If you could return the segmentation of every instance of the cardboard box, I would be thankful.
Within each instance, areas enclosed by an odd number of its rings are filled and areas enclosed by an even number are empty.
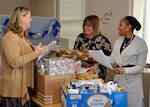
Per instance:
[[[39,73],[36,73],[36,87],[37,95],[37,99],[43,103],[43,104],[47,104],[60,103],[61,101],[61,92],[62,86],[63,84],[71,82],[71,81],[75,81],[76,77],[75,74],[66,74],[60,75],[60,74],[53,76],[43,75]]]
[[[63,90],[62,92],[61,99],[63,107],[127,107],[127,93],[126,91],[116,92],[112,92],[112,94],[111,95],[107,93],[95,93],[79,94],[68,94]]]

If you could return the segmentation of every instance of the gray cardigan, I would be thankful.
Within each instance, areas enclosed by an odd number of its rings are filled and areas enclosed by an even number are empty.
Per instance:
[[[135,36],[135,37],[131,43],[123,50],[121,54],[120,53],[120,48],[123,42],[124,38],[124,36],[120,36],[116,41],[114,45],[114,48],[112,53],[110,57],[108,57],[109,60],[111,64],[117,63],[116,64],[120,65],[118,66],[125,66],[130,64],[131,65],[135,65],[137,66],[129,67],[125,67],[124,69],[124,73],[122,74],[116,74],[114,78],[115,81],[118,81],[118,84],[121,86],[125,87],[126,92],[127,90],[128,98],[128,107],[142,107],[143,93],[142,75],[142,72],[144,69],[146,62],[147,55],[148,51],[146,43],[144,40],[137,36]]]

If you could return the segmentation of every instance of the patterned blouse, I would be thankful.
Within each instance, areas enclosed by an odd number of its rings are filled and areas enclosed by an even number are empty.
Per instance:
[[[109,41],[105,36],[101,35],[100,35],[95,38],[91,38],[93,39],[87,38],[82,32],[76,39],[74,46],[74,50],[99,50],[101,49],[104,53],[104,54],[108,56],[110,55],[112,51],[111,47],[111,43]],[[98,72],[99,78],[105,79],[107,72],[106,73],[107,68],[100,64],[99,65],[100,72],[99,73]]]
[[[91,38],[93,39],[87,38],[82,32],[76,39],[74,46],[74,49],[77,50],[100,50],[101,49],[104,53],[105,55],[109,56],[111,53],[112,52],[111,45],[110,41],[104,36],[102,35],[97,36],[96,38]]]

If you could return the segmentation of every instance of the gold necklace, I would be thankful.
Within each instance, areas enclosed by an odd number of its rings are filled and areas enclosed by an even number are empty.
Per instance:
[[[130,41],[126,43],[126,42],[125,38],[123,42],[123,47],[122,48],[124,49],[131,43],[134,38],[134,36],[131,36],[133,37],[129,40]]]

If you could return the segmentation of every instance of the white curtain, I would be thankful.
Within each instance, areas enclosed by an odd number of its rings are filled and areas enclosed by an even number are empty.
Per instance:
[[[150,8],[149,10],[150,4],[150,0],[145,0],[145,9],[144,22],[144,28],[143,33],[144,31],[144,37],[143,37],[147,43],[149,52],[148,51],[148,55],[147,62],[150,63],[150,42],[149,44],[150,40]]]
[[[150,44],[148,43],[150,40],[150,19],[149,21],[150,17],[150,10],[148,9],[150,5],[150,0],[140,0],[136,1],[138,0],[133,0],[133,16],[135,16],[140,22],[142,26],[142,29],[141,30],[137,32],[135,30],[135,34],[139,36],[145,40],[147,44],[149,52],[148,51],[147,63],[150,63]]]

